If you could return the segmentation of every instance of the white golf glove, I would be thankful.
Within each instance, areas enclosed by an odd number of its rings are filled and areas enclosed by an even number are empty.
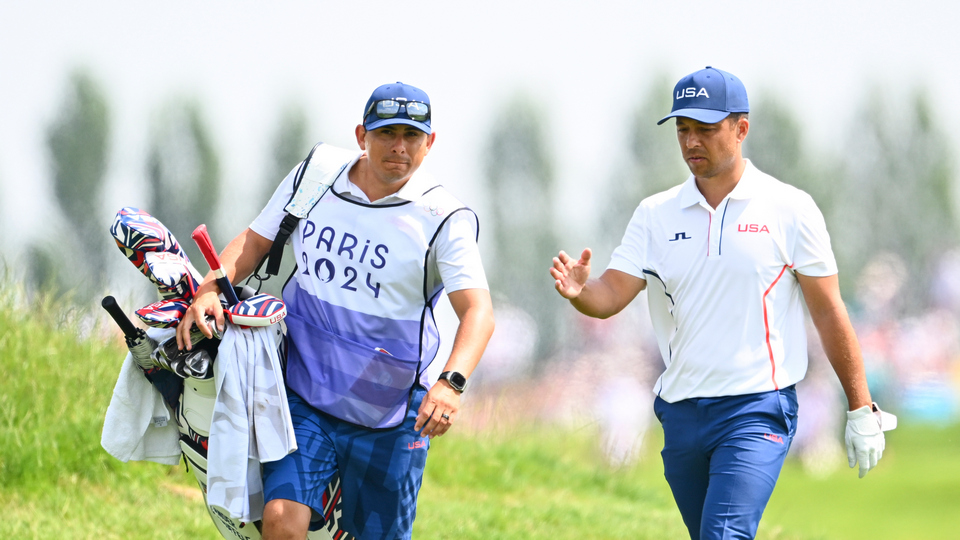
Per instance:
[[[894,429],[897,424],[897,416],[881,411],[874,402],[871,406],[865,406],[846,413],[848,419],[845,431],[845,440],[849,467],[854,467],[859,461],[859,477],[863,478],[869,470],[875,467],[881,458],[885,445],[885,440],[883,432]]]

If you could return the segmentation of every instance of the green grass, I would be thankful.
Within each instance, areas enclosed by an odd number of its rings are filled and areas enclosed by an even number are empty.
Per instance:
[[[32,300],[28,316],[13,315],[17,310],[0,309],[0,505],[5,511],[0,521],[0,539],[121,538],[220,538],[204,510],[191,475],[180,468],[147,463],[118,463],[98,445],[103,418],[125,349],[119,339],[105,339],[96,327],[86,332],[94,338],[80,339],[78,329],[90,319],[88,311],[59,309],[56,301]],[[592,429],[568,430],[545,424],[471,433],[463,429],[433,441],[420,498],[415,539],[686,539],[686,533],[661,472],[659,429],[650,433],[639,465],[612,470],[600,459]],[[769,540],[947,539],[960,537],[954,530],[960,521],[960,425],[941,429],[913,425],[901,418],[901,427],[888,434],[888,447],[879,468],[862,480],[845,466],[820,479],[806,474],[798,462],[789,460],[763,520],[758,538]],[[18,293],[7,286],[0,288],[0,305],[9,307]]]
[[[897,430],[886,433],[887,445],[880,465],[860,480],[855,470],[847,469],[844,456],[842,468],[825,478],[817,479],[805,473],[796,461],[788,461],[764,517],[764,522],[787,530],[803,532],[809,538],[853,540],[867,539],[911,540],[960,538],[960,424],[941,428],[913,425],[902,421]]]
[[[658,483],[662,483],[662,471],[657,464],[614,470],[601,463],[591,433],[560,431],[543,426],[508,436],[452,434],[433,441],[422,489],[414,536],[418,538],[587,539],[637,539],[682,538],[684,529],[669,492],[659,488]]]
[[[110,397],[122,354],[118,344],[108,345],[95,340],[79,340],[77,329],[84,313],[73,309],[61,309],[50,298],[34,298],[27,310],[0,309],[0,369],[3,384],[0,397],[0,486],[29,486],[39,482],[51,482],[70,475],[89,480],[100,480],[120,468],[99,449],[99,426]],[[15,292],[4,288],[0,301],[5,307],[18,300],[11,299]]]
[[[0,492],[0,504],[5,510],[0,526],[0,539],[39,539],[75,538],[80,539],[220,539],[204,509],[199,489],[192,478],[183,473],[182,467],[171,468],[154,464],[132,463],[123,465],[124,471],[95,482],[78,475],[63,478],[57,481],[40,481]]]
[[[572,432],[540,429],[499,441],[485,435],[471,436],[456,435],[433,441],[415,528],[419,538],[507,538],[688,539],[663,476],[658,451],[662,444],[662,432],[658,429],[649,435],[640,464],[621,470],[610,470],[599,460],[590,431]],[[887,434],[887,448],[879,467],[860,480],[855,469],[847,469],[845,456],[837,456],[842,464],[828,476],[815,477],[805,471],[798,460],[788,460],[760,526],[758,538],[770,540],[872,540],[960,539],[960,424],[941,429],[902,422],[900,428]]]

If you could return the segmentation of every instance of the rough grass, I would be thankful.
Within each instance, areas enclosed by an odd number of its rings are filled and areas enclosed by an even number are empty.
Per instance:
[[[0,329],[0,372],[3,376],[0,391],[0,484],[6,487],[25,486],[73,477],[94,481],[101,480],[118,471],[118,465],[99,448],[100,425],[108,403],[123,353],[120,343],[106,343],[97,339],[79,339],[79,329],[88,313],[62,305],[50,297],[37,296],[29,300],[19,291],[8,287],[0,290]]]

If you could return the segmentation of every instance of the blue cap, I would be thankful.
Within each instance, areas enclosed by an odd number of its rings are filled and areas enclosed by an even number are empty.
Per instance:
[[[422,122],[410,119],[406,114],[405,107],[395,118],[381,119],[373,112],[367,113],[374,102],[382,100],[393,99],[400,101],[416,101],[430,104],[429,98],[425,92],[415,87],[399,82],[395,83],[382,85],[373,91],[364,108],[364,116],[363,124],[365,129],[371,130],[388,125],[401,124],[413,126],[429,135],[432,131],[430,118]]]
[[[749,109],[747,94],[744,86],[738,78],[729,73],[707,66],[706,68],[686,76],[679,81],[674,89],[673,107],[671,113],[659,121],[658,125],[673,117],[685,117],[709,124],[720,122],[731,113],[748,113]]]

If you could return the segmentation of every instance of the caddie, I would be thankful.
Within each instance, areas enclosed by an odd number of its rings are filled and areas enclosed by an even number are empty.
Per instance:
[[[586,248],[577,260],[561,251],[550,269],[557,291],[582,313],[602,319],[617,314],[646,288],[654,331],[666,369],[655,383],[655,412],[664,429],[663,463],[666,476],[691,539],[754,539],[764,509],[773,490],[796,429],[798,408],[795,386],[808,368],[803,303],[808,309],[829,360],[839,378],[848,401],[846,444],[850,467],[859,462],[861,478],[878,463],[884,449],[883,431],[895,427],[895,416],[879,412],[868,390],[860,348],[840,295],[837,266],[822,215],[809,195],[758,170],[742,153],[742,144],[749,131],[749,106],[745,86],[732,74],[710,67],[683,77],[675,86],[672,111],[657,123],[674,118],[681,153],[691,173],[684,183],[640,202],[608,267],[599,278],[589,279],[592,251]]]
[[[430,101],[424,91],[400,82],[379,86],[365,102],[361,124],[354,129],[360,152],[320,145],[284,179],[257,219],[227,246],[221,256],[224,271],[234,283],[247,277],[269,251],[289,211],[304,200],[302,177],[318,178],[331,188],[306,197],[313,209],[296,223],[290,238],[298,267],[282,292],[288,310],[286,379],[298,450],[279,461],[264,464],[264,539],[305,538],[307,531],[322,527],[322,491],[336,473],[341,477],[343,510],[340,527],[364,540],[410,538],[430,438],[443,435],[457,421],[461,395],[495,327],[491,302],[477,243],[478,216],[419,168],[435,142]],[[433,310],[444,289],[460,322],[451,352],[438,382],[431,385],[426,370],[438,353],[439,337]],[[216,283],[209,274],[198,290],[195,301],[178,328],[180,343],[189,348],[185,333],[194,322],[207,334],[202,314],[211,314],[221,326],[224,321]]]

